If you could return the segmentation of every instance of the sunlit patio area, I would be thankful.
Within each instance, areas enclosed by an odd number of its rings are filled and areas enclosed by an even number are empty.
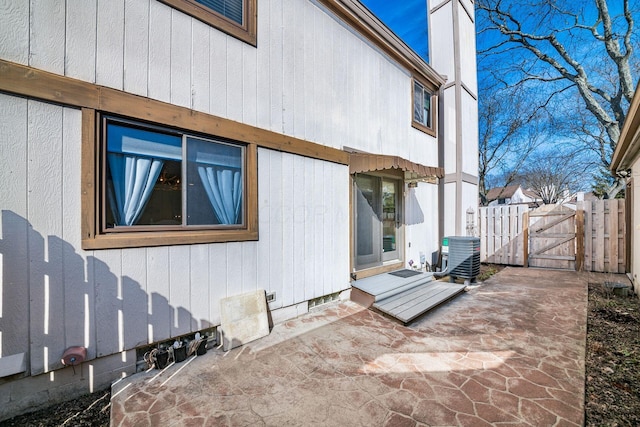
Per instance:
[[[405,327],[352,302],[342,302],[320,307],[301,317],[276,326],[267,337],[225,353],[220,349],[211,349],[205,354],[171,366],[163,371],[154,370],[124,379],[113,386],[111,422],[113,426],[172,425],[316,425],[339,426],[461,425],[472,426],[499,425],[583,425],[587,282],[597,279],[593,273],[515,268],[507,268],[484,283],[470,287],[466,293]]]

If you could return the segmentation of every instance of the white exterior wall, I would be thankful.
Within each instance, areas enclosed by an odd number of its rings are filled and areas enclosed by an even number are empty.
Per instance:
[[[438,231],[438,223],[439,219],[438,214],[439,209],[438,204],[438,186],[434,184],[423,183],[419,183],[417,188],[409,188],[405,185],[404,190],[406,195],[405,198],[405,255],[407,266],[409,261],[413,259],[414,265],[420,263],[422,253],[427,263],[432,264],[432,253],[438,250],[440,245]]]
[[[67,76],[208,113],[340,149],[345,146],[365,151],[397,155],[431,166],[437,166],[437,145],[435,139],[411,127],[411,75],[316,4],[307,0],[275,0],[258,3],[258,48],[253,47],[155,0],[69,0],[65,3],[51,0],[32,0],[32,8],[26,1],[11,1],[9,11],[0,17],[1,30],[0,58]]]
[[[0,140],[12,143],[0,145],[0,168],[5,185],[1,186],[0,249],[2,263],[2,356],[28,352],[31,375],[45,373],[61,367],[60,358],[67,347],[81,345],[88,348],[88,359],[119,353],[141,345],[220,324],[219,298],[261,288],[276,293],[276,300],[269,305],[272,310],[343,290],[348,287],[348,186],[349,178],[347,166],[259,148],[259,200],[260,240],[256,242],[86,251],[81,250],[80,221],[80,186],[81,114],[79,110],[0,94]],[[122,353],[122,363],[131,368],[135,362]]]
[[[444,131],[443,142],[445,176],[444,229],[445,235],[466,235],[466,211],[470,206],[477,214],[478,198],[477,192],[478,172],[478,149],[477,76],[475,50],[475,21],[473,3],[469,0],[444,0],[430,2],[430,17],[429,24],[431,65],[440,72],[447,75],[447,82],[442,89],[444,105],[443,112]]]
[[[631,170],[633,180],[633,184],[631,188],[633,192],[632,197],[633,206],[631,206],[631,224],[627,225],[630,231],[631,245],[631,260],[630,264],[631,272],[631,277],[636,295],[640,295],[640,157],[638,157],[633,164]],[[628,186],[626,191],[629,191]]]
[[[0,93],[0,142],[0,168],[0,259],[2,267],[0,286],[0,356],[27,353],[29,379],[0,383],[0,417],[76,390],[91,391],[134,369],[133,347],[219,324],[219,299],[262,287],[278,297],[269,307],[294,315],[304,309],[306,300],[349,288],[349,167],[265,149],[258,150],[259,242],[85,251],[81,250],[80,219],[81,112],[75,109]],[[411,76],[316,4],[306,0],[258,1],[258,48],[252,47],[155,0],[10,0],[0,17],[0,58],[55,73],[201,111],[340,149],[345,146],[369,152],[396,155],[427,165],[437,166],[437,140],[411,127]],[[412,200],[413,212],[422,212],[406,227],[407,259],[437,250],[437,190],[435,185],[421,184]],[[69,368],[57,371],[64,348],[77,345],[87,346],[89,362],[83,365],[82,377],[69,378]]]

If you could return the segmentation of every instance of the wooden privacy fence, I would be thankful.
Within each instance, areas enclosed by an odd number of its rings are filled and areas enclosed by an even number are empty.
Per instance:
[[[479,228],[481,240],[481,261],[489,263],[522,266],[524,265],[523,216],[528,210],[527,205],[505,205],[494,207],[481,207],[479,210]]]
[[[625,213],[626,201],[622,199],[613,199],[609,200],[598,200],[590,202],[584,202],[585,238],[585,252],[584,269],[588,271],[599,272],[624,273],[627,261],[626,256],[627,241],[629,234],[625,220]]]
[[[626,261],[627,232],[625,221],[625,200],[614,199],[579,202],[577,208],[550,206],[531,211],[524,205],[485,207],[479,209],[479,230],[481,241],[481,262],[509,265],[580,269],[596,272],[625,273]]]

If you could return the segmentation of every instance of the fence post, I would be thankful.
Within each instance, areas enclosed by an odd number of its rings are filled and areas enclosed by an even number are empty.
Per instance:
[[[529,240],[529,211],[523,213],[523,265],[526,269],[528,266],[528,262]]]
[[[584,225],[584,209],[577,209],[575,218],[576,222],[576,258],[575,267],[576,271],[582,271],[584,266],[585,252],[584,240],[585,236]]]

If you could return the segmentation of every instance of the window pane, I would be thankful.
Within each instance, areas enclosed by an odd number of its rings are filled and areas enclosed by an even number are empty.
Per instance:
[[[196,2],[201,4],[217,12],[235,22],[243,26],[243,6],[244,0],[195,0]]]
[[[428,127],[431,127],[431,114],[430,110],[431,106],[431,95],[428,91],[424,91],[424,103],[423,124]]]
[[[423,123],[423,90],[422,86],[418,83],[414,81],[414,94],[413,98],[414,102],[414,121],[419,123]]]
[[[137,224],[138,225],[182,225],[182,195],[181,162],[166,161],[149,200]]]
[[[109,123],[107,129],[107,151],[115,153],[122,153],[175,160],[181,160],[181,138],[177,136],[117,124],[113,123]]]
[[[196,225],[219,224],[224,225],[243,224],[244,213],[244,180],[242,167],[243,163],[244,148],[239,146],[196,139],[187,138],[187,225]]]
[[[107,228],[118,226],[149,225],[174,223],[176,219],[180,223],[181,201],[180,174],[181,139],[176,136],[111,123],[107,125],[106,181],[106,213],[105,224]],[[167,182],[171,183],[172,188],[167,188]]]

